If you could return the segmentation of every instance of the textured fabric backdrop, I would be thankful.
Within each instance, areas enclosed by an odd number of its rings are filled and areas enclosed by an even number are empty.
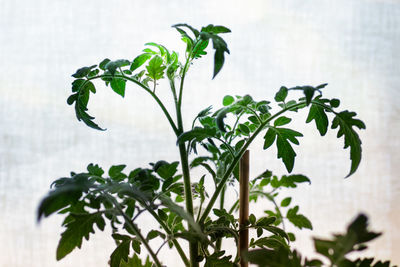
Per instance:
[[[95,131],[76,121],[72,108],[65,104],[70,91],[71,74],[80,67],[98,63],[104,58],[132,58],[140,53],[144,43],[151,41],[163,43],[171,49],[184,51],[177,32],[169,26],[183,21],[197,27],[211,23],[229,26],[233,32],[225,36],[231,52],[219,77],[212,81],[212,57],[197,61],[187,78],[184,111],[186,126],[198,111],[211,104],[218,107],[224,94],[250,94],[257,98],[271,98],[279,86],[312,85],[329,82],[324,95],[342,98],[342,107],[357,111],[368,127],[360,134],[363,141],[363,160],[357,173],[348,179],[343,179],[350,167],[349,152],[343,150],[343,140],[336,140],[334,131],[321,139],[312,125],[306,125],[296,161],[294,173],[304,173],[312,179],[312,185],[302,185],[294,192],[294,199],[300,206],[300,210],[312,220],[315,230],[299,232],[296,246],[309,255],[313,254],[311,236],[327,236],[334,232],[343,231],[348,222],[361,210],[370,216],[372,229],[384,232],[367,253],[400,264],[400,212],[400,178],[396,169],[399,163],[399,115],[400,1],[349,0],[271,1],[146,1],[60,0],[12,1],[0,0],[0,240],[0,267],[106,266],[114,245],[108,231],[98,233],[62,261],[56,263],[55,252],[61,230],[61,217],[54,216],[37,225],[35,219],[37,205],[53,180],[75,171],[83,171],[88,163],[95,162],[107,168],[111,165],[125,163],[131,169],[159,159],[176,160],[178,155],[172,134],[154,103],[136,87],[130,85],[123,100],[108,88],[102,87],[90,103],[90,109],[99,124],[107,128],[106,132]],[[251,149],[251,174],[256,175],[267,167],[281,174],[285,173],[282,163],[276,159],[276,150],[262,152],[260,142]],[[161,256],[168,266],[179,266],[179,260],[165,248]],[[261,213],[266,203],[251,207],[255,213]],[[301,113],[295,125],[304,126],[305,114]],[[159,87],[161,97],[170,97],[169,92]]]

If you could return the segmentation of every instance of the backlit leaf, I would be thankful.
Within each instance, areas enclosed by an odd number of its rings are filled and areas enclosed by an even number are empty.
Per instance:
[[[136,57],[133,61],[130,67],[130,70],[133,71],[134,71],[144,64],[147,60],[151,58],[151,54],[147,53],[145,53]]]
[[[366,129],[365,124],[361,120],[353,118],[357,114],[354,112],[350,112],[346,110],[336,114],[335,118],[333,119],[331,128],[334,129],[338,128],[337,138],[344,136],[344,149],[350,147],[351,168],[349,174],[345,177],[348,177],[354,173],[357,169],[360,163],[362,151],[361,146],[361,141],[357,133],[353,128],[354,127],[361,129]]]
[[[105,226],[105,222],[103,218],[101,213],[95,213],[91,214],[70,214],[75,219],[67,224],[66,225],[67,229],[61,234],[61,238],[58,245],[57,250],[57,261],[63,258],[71,252],[75,247],[81,248],[82,240],[85,237],[88,241],[90,233],[94,233],[93,227],[95,223],[99,229],[103,231]]]
[[[161,64],[163,64],[163,61],[161,57],[159,56],[155,56],[149,61],[149,65],[147,66],[146,67],[148,73],[147,74],[148,77],[154,80],[158,80],[162,78],[163,78],[165,68],[167,67]]]
[[[110,266],[113,267],[120,267],[121,260],[122,261],[128,262],[128,258],[130,250],[130,245],[131,241],[130,239],[126,239],[122,241],[112,253],[110,259]]]
[[[264,137],[265,140],[264,145],[264,149],[265,149],[272,145],[276,137],[276,144],[278,151],[278,158],[281,158],[285,165],[289,173],[292,171],[294,165],[294,161],[296,154],[291,146],[290,142],[297,145],[299,144],[297,137],[301,137],[304,136],[300,133],[291,129],[285,128],[270,127]]]
[[[110,85],[114,92],[115,92],[123,97],[124,97],[125,93],[126,80],[125,80],[121,78],[113,78],[110,83]]]

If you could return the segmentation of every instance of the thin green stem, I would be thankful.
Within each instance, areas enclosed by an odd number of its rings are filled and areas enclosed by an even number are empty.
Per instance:
[[[238,116],[233,126],[232,131],[233,132],[234,132],[238,123],[240,119],[243,114],[243,112],[241,112]],[[234,135],[232,132],[232,136],[231,134],[230,139],[228,143],[231,143],[233,139]]]
[[[162,267],[162,265],[157,256],[152,249],[148,243],[145,237],[141,234],[140,229],[137,228],[137,227],[123,211],[121,207],[117,201],[112,197],[111,198],[108,194],[104,194],[114,205],[120,214],[124,219],[126,223],[140,240],[144,245],[153,259],[157,267]]]
[[[181,161],[182,171],[184,183],[184,190],[186,206],[186,211],[192,216],[194,215],[193,206],[193,200],[191,183],[189,163],[188,162],[188,153],[185,144],[179,144],[179,149]],[[184,66],[181,79],[179,91],[179,97],[177,102],[175,101],[177,117],[177,122],[178,132],[177,137],[184,132],[181,109],[182,107],[182,102],[183,90],[184,82],[188,67],[190,63],[190,54]],[[198,241],[189,241],[189,250],[191,266],[194,267],[198,267],[199,263],[197,262],[198,254]],[[189,224],[189,232],[192,228]],[[173,82],[172,84],[173,88],[175,88]]]
[[[220,138],[215,138],[225,145],[230,153],[234,158],[235,155],[234,150],[232,148],[227,142]]]
[[[190,266],[190,263],[183,250],[179,243],[176,239],[172,239],[171,241],[172,241],[181,258],[186,266]],[[155,211],[151,209],[147,209],[150,213],[157,221],[164,230],[168,235],[172,235],[173,234],[166,224],[161,219]]]
[[[209,202],[200,219],[199,224],[203,224],[212,208],[214,205],[217,198],[221,192],[232,172],[242,156],[253,141],[257,136],[265,127],[268,123],[283,113],[297,107],[305,105],[305,101],[303,101],[281,110],[267,119],[262,123],[259,126],[254,133],[253,133],[233,160],[231,164],[228,168],[216,189]]]
[[[132,78],[128,77],[124,75],[116,74],[114,76],[108,75],[103,75],[105,74],[101,75],[100,75],[88,78],[87,81],[100,78],[114,78],[112,77],[122,78],[130,81],[140,86],[141,87],[150,94],[160,107],[170,124],[175,134],[178,134],[178,129],[168,111],[162,102],[155,94],[151,89],[138,81]],[[84,85],[83,83],[82,86]]]
[[[259,190],[250,192],[250,194],[256,194],[261,195],[265,197],[273,203],[277,211],[279,216],[281,217],[281,221],[283,229],[284,231],[285,229],[284,218],[281,211],[279,206],[276,202],[274,198],[268,193],[261,191],[257,191]]]
[[[224,207],[225,197],[226,187],[223,187],[225,188],[221,191],[220,200],[220,209],[222,210]],[[221,250],[222,242],[222,238],[218,238],[220,239],[217,239],[216,244],[217,251],[220,251]]]
[[[253,114],[254,114],[257,119],[261,124],[262,122],[262,120],[259,116],[256,111],[249,107],[247,107],[248,110]]]
[[[194,215],[193,206],[193,200],[191,183],[189,167],[188,160],[188,156],[185,145],[183,144],[179,144],[179,148],[181,160],[183,176],[184,184],[184,188],[186,207],[187,212],[192,216]],[[191,241],[189,244],[190,256],[190,260],[193,267],[199,266],[198,265],[197,259],[198,251],[198,245],[197,241]],[[189,232],[192,228],[189,224]]]
[[[179,93],[179,97],[178,104],[180,110],[182,102],[183,90],[184,82],[185,78],[190,62],[191,52],[186,60],[184,67],[182,71],[182,75],[180,84]]]

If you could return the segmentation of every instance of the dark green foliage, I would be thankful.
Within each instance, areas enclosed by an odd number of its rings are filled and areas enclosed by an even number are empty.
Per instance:
[[[359,165],[361,158],[361,142],[355,128],[365,129],[364,123],[355,117],[356,113],[347,111],[336,111],[340,104],[339,99],[322,99],[322,90],[327,84],[316,86],[281,87],[274,96],[275,104],[265,99],[258,101],[249,95],[237,96],[226,95],[222,101],[222,107],[213,111],[211,106],[199,111],[188,130],[183,127],[182,99],[185,76],[195,61],[206,55],[210,42],[214,51],[214,64],[213,79],[219,73],[230,51],[221,34],[231,32],[227,27],[210,24],[198,30],[187,24],[175,24],[174,28],[179,32],[186,47],[183,57],[159,43],[149,42],[143,52],[132,60],[121,59],[117,60],[104,59],[97,65],[80,68],[73,74],[72,93],[67,99],[67,103],[74,106],[77,119],[93,129],[102,130],[88,113],[88,106],[91,94],[98,92],[94,80],[102,81],[123,98],[128,81],[146,92],[158,104],[176,136],[175,140],[179,149],[180,161],[168,162],[164,160],[153,161],[148,168],[139,167],[127,172],[124,164],[111,166],[107,173],[97,165],[89,164],[86,172],[60,178],[53,183],[53,188],[40,204],[38,211],[38,220],[54,213],[62,214],[65,218],[63,222],[64,228],[57,251],[57,259],[63,258],[75,248],[81,248],[83,238],[89,239],[90,233],[94,233],[96,227],[102,231],[108,221],[116,247],[110,258],[111,267],[139,267],[162,266],[157,254],[165,245],[176,248],[185,266],[227,267],[238,266],[239,255],[229,255],[222,248],[222,239],[237,243],[243,226],[255,232],[249,246],[256,249],[244,254],[245,259],[260,266],[292,267],[323,266],[319,259],[310,260],[301,257],[297,251],[291,249],[291,244],[296,238],[294,233],[286,232],[285,225],[290,224],[300,229],[312,229],[312,224],[306,216],[300,213],[295,199],[285,193],[303,183],[311,183],[309,178],[300,174],[282,175],[278,177],[268,170],[250,180],[249,201],[254,202],[262,200],[265,207],[263,217],[252,213],[245,225],[240,225],[235,213],[238,209],[238,201],[229,204],[225,200],[225,191],[237,185],[239,178],[239,159],[261,133],[264,137],[264,150],[276,143],[277,157],[282,160],[289,174],[293,170],[296,154],[292,145],[299,145],[298,137],[304,136],[288,126],[300,109],[308,109],[307,123],[314,122],[321,136],[326,135],[332,115],[331,129],[338,129],[337,138],[344,137],[344,148],[350,147],[351,169],[349,175],[353,174]],[[365,243],[380,235],[366,230],[366,217],[360,216],[349,227],[346,235],[336,235],[333,240],[314,239],[317,251],[339,267],[354,266],[389,266],[389,262],[376,262],[372,259],[359,259],[352,261],[345,257],[348,252],[365,249]],[[164,104],[164,97],[159,97],[156,87],[164,82],[170,87],[175,113],[169,113],[170,106]],[[144,212],[160,226],[143,232],[137,220]],[[145,248],[153,262],[148,259],[143,263],[138,256]],[[298,99],[291,99],[292,90],[300,90],[305,96]],[[189,242],[189,254],[180,246],[181,242]],[[156,250],[154,246],[158,241],[162,245]],[[190,152],[194,153],[189,165]]]
[[[325,110],[323,106],[329,100],[325,99],[320,99],[319,97],[315,99],[314,100],[316,104],[312,104],[310,108],[306,123],[308,123],[314,120],[317,128],[320,133],[321,137],[325,135],[328,129],[329,122]],[[321,104],[323,105],[318,105],[317,103]]]
[[[83,67],[77,70],[72,76],[72,77],[77,78],[82,78],[88,75],[92,69],[96,67],[98,65],[93,65],[89,67]]]
[[[380,233],[370,232],[367,228],[368,225],[366,216],[361,214],[348,226],[347,231],[344,235],[340,234],[336,234],[332,240],[314,239],[316,251],[320,254],[328,258],[330,262],[330,266],[345,267],[388,267],[392,266],[389,261],[378,261],[374,263],[375,259],[370,258],[351,260],[345,256],[351,252],[361,251],[366,248],[365,243],[374,239],[380,235]],[[292,251],[285,246],[275,247],[273,243],[267,241],[267,238],[262,241],[258,241],[260,249],[252,250],[244,254],[245,259],[251,263],[256,264],[261,267],[284,267],[289,266],[298,267],[323,266],[322,260],[316,259],[308,260],[307,258],[303,259],[299,253],[295,250]]]
[[[303,215],[297,213],[299,209],[298,205],[293,208],[289,209],[286,216],[289,221],[294,225],[300,229],[305,228],[313,230],[312,226],[311,222]]]
[[[64,226],[67,228],[61,235],[61,238],[58,245],[57,252],[57,260],[64,258],[68,254],[76,247],[81,248],[82,240],[84,237],[89,241],[89,234],[94,232],[93,227],[95,223],[99,229],[103,231],[105,226],[105,222],[103,218],[101,213],[94,213],[90,214],[71,214],[72,220]]]
[[[299,144],[297,137],[302,137],[303,135],[296,131],[286,128],[282,128],[274,127],[270,126],[264,137],[265,141],[264,144],[264,149],[266,149],[272,145],[276,138],[276,144],[278,151],[278,158],[281,158],[285,165],[288,172],[292,171],[294,165],[294,161],[296,154],[291,146],[290,142],[297,145]]]
[[[361,120],[353,118],[356,114],[355,112],[350,112],[346,110],[336,114],[335,118],[332,122],[332,129],[338,128],[337,138],[344,136],[344,149],[350,147],[350,158],[352,162],[350,172],[347,176],[348,177],[354,173],[358,167],[360,163],[361,159],[361,141],[357,133],[353,127],[356,127],[360,129],[365,129],[365,124]]]
[[[224,256],[225,252],[226,251],[218,251],[220,252],[216,252],[211,255],[207,257],[204,267],[234,267],[238,266],[238,265],[231,262],[231,256]]]
[[[276,93],[274,98],[276,102],[284,102],[288,94],[288,89],[284,86],[282,86],[277,93]]]
[[[133,257],[128,258],[128,262],[121,261],[119,267],[153,267],[154,265],[155,264],[151,262],[148,255],[147,258],[146,256],[145,263],[142,263],[142,261],[138,256],[137,254],[134,254]]]
[[[120,267],[121,262],[125,262],[126,263],[128,262],[128,258],[130,251],[131,238],[129,236],[123,235],[114,234],[113,237],[116,241],[117,239],[119,243],[116,248],[112,253],[110,257],[110,266],[113,267]]]
[[[342,266],[358,266],[356,265],[351,265],[350,260],[345,257],[348,253],[365,249],[366,247],[364,243],[368,242],[376,238],[382,234],[380,233],[372,232],[368,230],[368,220],[366,216],[361,214],[347,227],[347,232],[343,235],[336,234],[333,240],[314,239],[315,247],[316,251],[324,256],[328,258],[333,265]]]
[[[301,267],[322,266],[322,262],[318,260],[312,260],[310,261],[306,259],[302,260],[300,254],[295,250],[291,251],[282,247],[274,250],[270,249],[258,249],[250,251],[244,254],[245,259],[251,263],[256,264],[260,267]]]

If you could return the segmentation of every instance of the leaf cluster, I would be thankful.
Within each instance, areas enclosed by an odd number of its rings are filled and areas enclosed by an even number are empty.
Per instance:
[[[157,254],[164,246],[175,247],[186,266],[198,267],[200,262],[204,262],[204,266],[239,266],[239,254],[229,256],[222,248],[222,240],[231,239],[238,244],[239,234],[243,228],[255,231],[256,235],[250,242],[252,250],[242,256],[248,261],[263,266],[323,266],[319,259],[308,260],[291,248],[291,242],[296,240],[295,234],[286,230],[286,224],[291,224],[299,229],[312,229],[312,222],[301,211],[292,198],[284,193],[304,183],[311,183],[309,178],[300,174],[293,174],[297,147],[303,134],[289,125],[296,113],[302,110],[308,111],[306,123],[314,122],[321,136],[326,135],[328,129],[337,130],[337,138],[344,138],[344,149],[349,148],[351,164],[349,176],[353,174],[360,164],[362,151],[358,130],[365,129],[364,123],[356,117],[356,113],[348,110],[339,111],[340,100],[323,98],[322,91],[327,84],[312,86],[280,87],[272,100],[256,100],[249,95],[238,96],[226,95],[222,101],[222,107],[215,110],[210,106],[200,111],[193,121],[190,130],[184,130],[181,110],[184,80],[192,63],[207,54],[207,47],[211,42],[214,53],[214,79],[224,65],[226,54],[230,53],[227,44],[220,35],[231,32],[227,27],[211,24],[198,30],[187,24],[176,24],[171,27],[177,30],[186,46],[183,62],[176,52],[154,42],[145,43],[146,47],[136,58],[112,60],[106,58],[96,65],[80,68],[73,74],[72,93],[66,103],[74,105],[77,119],[93,129],[102,130],[88,113],[89,97],[97,92],[95,80],[102,81],[120,96],[125,97],[126,83],[131,82],[147,92],[158,104],[169,122],[177,138],[176,142],[180,152],[180,161],[169,162],[162,160],[150,163],[150,167],[134,169],[126,173],[126,165],[115,165],[110,167],[107,173],[98,165],[88,164],[86,172],[72,174],[54,181],[50,191],[40,204],[38,211],[38,220],[55,213],[64,214],[63,231],[57,250],[57,260],[62,259],[76,248],[81,248],[83,239],[89,239],[96,229],[103,231],[109,223],[116,246],[110,257],[111,267],[144,266],[162,266]],[[270,204],[261,216],[251,214],[246,225],[240,225],[235,215],[239,202],[225,203],[225,192],[236,185],[239,178],[239,160],[258,135],[263,135],[263,149],[268,150],[275,144],[277,152],[277,159],[281,159],[288,173],[279,177],[268,170],[250,180],[250,202],[265,201]],[[316,250],[330,261],[332,266],[389,266],[389,262],[376,262],[372,259],[359,259],[352,261],[346,257],[348,253],[365,249],[365,243],[380,235],[368,230],[366,216],[360,215],[348,228],[346,234],[334,236],[332,240],[314,239]],[[175,121],[155,90],[163,79],[169,82],[176,111]],[[143,234],[137,220],[145,212],[160,226]],[[190,261],[179,243],[183,240],[189,241]],[[144,247],[149,254],[144,263],[139,259]],[[292,91],[299,91],[304,95],[299,98],[292,97]],[[156,239],[162,242],[157,251],[153,250]],[[189,176],[195,168],[202,174],[194,177]],[[206,184],[213,184],[214,188],[209,188]]]
[[[367,248],[365,243],[374,239],[380,235],[380,233],[372,232],[368,230],[368,220],[366,216],[360,213],[355,219],[347,228],[347,232],[343,234],[337,234],[331,239],[320,239],[314,238],[314,243],[316,252],[327,258],[330,262],[330,266],[343,267],[391,267],[390,261],[377,261],[373,258],[360,258],[353,260],[347,258],[347,254],[363,250]],[[250,251],[244,255],[248,262],[256,264],[261,267],[281,267],[285,266],[300,267],[323,266],[323,262],[318,259],[314,259],[310,260],[306,258],[302,259],[301,255],[295,250],[291,250],[280,246],[278,249],[273,249],[263,248]]]

